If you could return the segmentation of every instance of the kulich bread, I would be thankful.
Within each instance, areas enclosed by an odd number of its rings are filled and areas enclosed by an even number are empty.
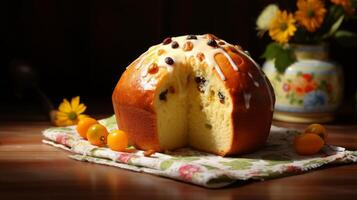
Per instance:
[[[250,152],[258,149],[264,145],[269,134],[275,100],[271,85],[259,67],[250,56],[239,47],[230,44],[210,34],[203,35],[192,35],[167,38],[160,44],[154,46],[129,65],[121,77],[113,93],[113,104],[119,127],[128,133],[130,143],[139,149],[146,150],[165,151],[187,146],[200,150],[224,156],[234,154]]]

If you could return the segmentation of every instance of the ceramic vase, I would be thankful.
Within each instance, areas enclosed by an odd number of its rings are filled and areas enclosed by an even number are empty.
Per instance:
[[[277,71],[272,60],[266,61],[263,66],[264,71],[271,82],[275,92],[276,98],[276,102],[274,115],[274,119],[282,121],[304,123],[318,123],[327,122],[333,120],[336,111],[341,103],[343,94],[343,74],[340,66],[329,59],[328,45],[293,45],[294,51],[297,61],[286,68],[285,72],[281,73]]]

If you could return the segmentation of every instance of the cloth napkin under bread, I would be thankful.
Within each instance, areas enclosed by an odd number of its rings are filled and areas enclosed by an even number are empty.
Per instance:
[[[56,127],[47,129],[43,131],[44,141],[42,142],[71,152],[70,158],[77,160],[106,165],[134,171],[152,174],[190,183],[210,188],[218,188],[226,186],[238,181],[257,180],[263,180],[297,174],[306,173],[311,170],[330,164],[344,164],[357,162],[357,151],[349,151],[341,147],[326,145],[322,149],[321,153],[313,156],[302,156],[298,155],[294,152],[292,142],[298,131],[272,126],[270,135],[264,148],[254,153],[242,155],[234,157],[223,157],[197,151],[189,148],[185,148],[163,153],[155,153],[149,156],[145,156],[143,151],[138,151],[131,153],[113,151],[108,148],[94,146],[79,136],[74,126],[67,127]],[[114,115],[108,118],[98,121],[110,130],[118,129]]]

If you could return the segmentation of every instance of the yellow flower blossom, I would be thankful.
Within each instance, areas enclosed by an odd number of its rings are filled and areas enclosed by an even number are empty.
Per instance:
[[[295,13],[295,17],[298,22],[310,32],[314,32],[322,25],[326,12],[327,12],[324,6],[324,3],[320,0],[298,0],[297,3],[297,7],[298,9]]]
[[[296,22],[293,16],[293,14],[289,13],[286,11],[278,11],[277,15],[273,21],[272,22],[269,29],[269,34],[272,39],[280,43],[287,43],[289,40],[294,34],[296,30],[295,22]]]
[[[82,114],[86,109],[86,107],[84,104],[80,103],[80,97],[78,96],[73,98],[72,99],[70,103],[67,99],[63,99],[63,102],[60,104],[55,116],[55,125],[60,126],[64,126],[73,125],[77,124],[79,120],[89,116]]]

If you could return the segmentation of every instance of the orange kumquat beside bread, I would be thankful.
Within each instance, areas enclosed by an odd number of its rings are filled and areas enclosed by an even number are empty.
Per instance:
[[[301,155],[312,155],[318,153],[322,148],[326,142],[327,136],[326,128],[319,124],[310,124],[305,130],[303,134],[296,136],[295,140],[294,141],[294,148],[296,152],[297,153]]]

